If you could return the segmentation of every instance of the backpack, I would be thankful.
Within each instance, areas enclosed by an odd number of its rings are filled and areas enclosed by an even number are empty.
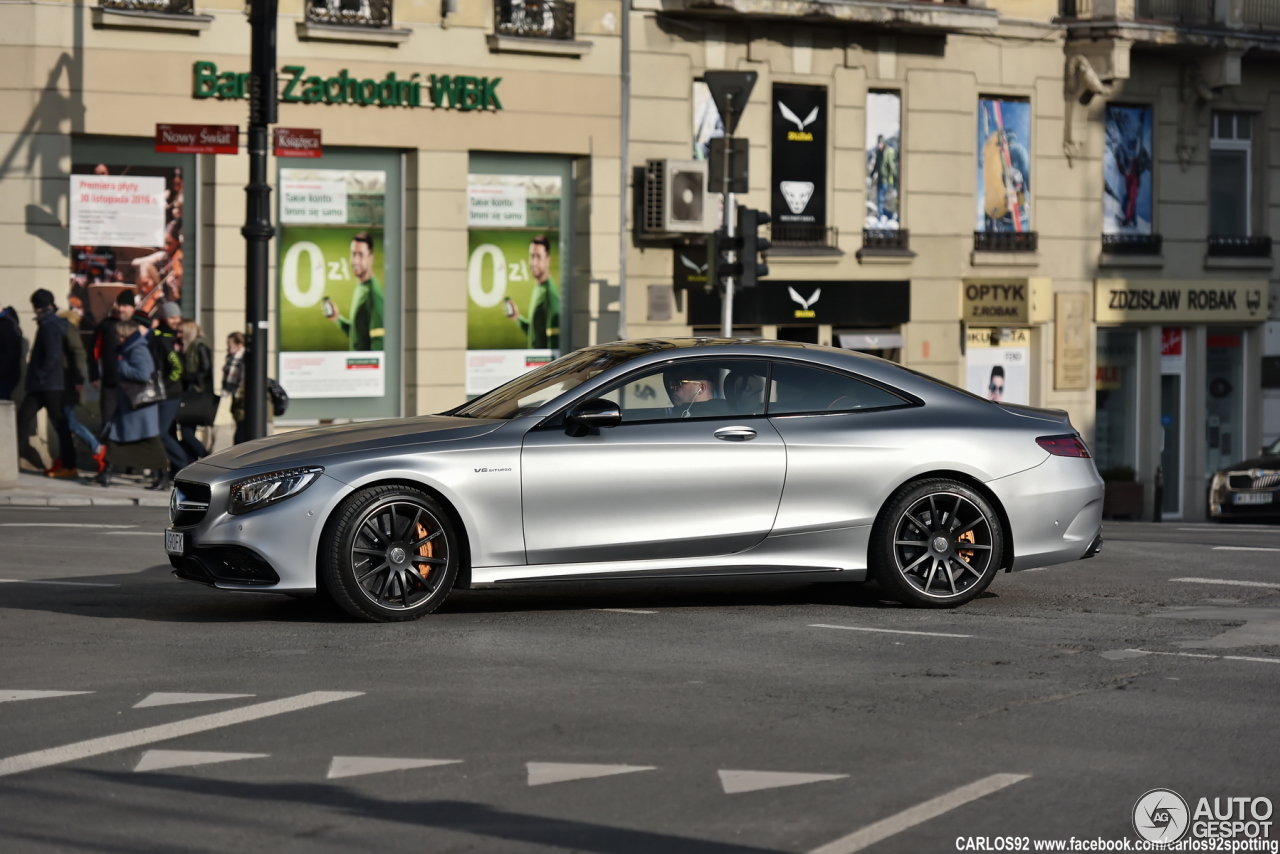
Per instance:
[[[275,379],[268,378],[268,392],[271,400],[274,417],[279,417],[285,414],[289,405],[289,397],[287,393],[279,383]]]

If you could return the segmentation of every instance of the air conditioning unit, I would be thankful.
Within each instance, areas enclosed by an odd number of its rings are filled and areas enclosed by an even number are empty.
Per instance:
[[[708,165],[706,161],[690,160],[647,160],[645,171],[643,217],[643,231],[648,234],[708,233],[714,230],[713,213],[716,209],[708,195]]]

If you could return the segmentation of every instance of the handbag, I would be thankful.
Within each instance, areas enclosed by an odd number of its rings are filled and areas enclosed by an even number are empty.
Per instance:
[[[118,380],[118,385],[124,393],[132,409],[136,409],[153,404],[166,399],[166,394],[164,388],[164,381],[161,372],[157,370],[152,373],[148,381],[144,383],[127,380],[122,378]]]
[[[183,392],[176,420],[178,424],[186,426],[205,426],[213,424],[221,397],[210,392],[196,389],[189,389]]]

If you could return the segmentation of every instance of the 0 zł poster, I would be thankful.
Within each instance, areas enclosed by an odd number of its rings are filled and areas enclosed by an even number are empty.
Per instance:
[[[468,186],[468,219],[469,229],[466,394],[480,395],[558,356],[561,344],[561,289],[556,277],[561,261],[559,242],[561,179],[557,176],[536,176],[471,174]]]
[[[178,302],[185,316],[193,315],[194,301],[184,292],[183,181],[181,168],[81,163],[72,166],[69,213],[70,233],[70,306],[81,311],[86,329],[106,318],[121,291],[132,291],[137,310],[149,317],[158,317],[161,302]]]
[[[282,169],[280,173],[279,302],[279,381],[293,398],[377,398],[386,395],[384,228],[386,172],[370,170]]]

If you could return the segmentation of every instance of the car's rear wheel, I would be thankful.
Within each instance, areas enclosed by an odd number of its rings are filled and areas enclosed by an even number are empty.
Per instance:
[[[322,544],[320,566],[323,583],[337,604],[354,616],[369,621],[384,622],[413,620],[433,611],[444,601],[453,585],[458,569],[459,543],[449,516],[437,502],[421,491],[407,487],[391,485],[359,489],[340,506]]]
[[[872,575],[890,597],[906,605],[937,608],[959,606],[979,596],[991,582],[1002,561],[1005,536],[998,514],[983,495],[963,483],[943,477],[905,484],[889,500],[874,529],[870,552]]]

